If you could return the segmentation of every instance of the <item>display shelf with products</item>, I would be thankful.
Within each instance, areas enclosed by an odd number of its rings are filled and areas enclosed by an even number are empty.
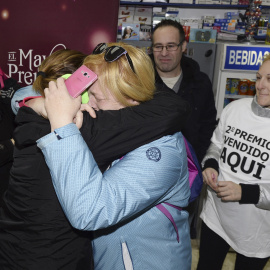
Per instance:
[[[248,6],[249,5],[223,4],[198,4],[178,3],[173,3],[153,2],[136,2],[124,1],[120,1],[120,5],[129,5],[136,6],[134,5],[143,6],[162,7],[174,7],[189,8],[194,9],[192,8],[207,9],[238,9],[243,10],[247,8]],[[262,4],[261,7],[264,8],[270,9],[270,5],[266,5]]]
[[[265,40],[266,31],[268,19],[270,16],[270,0],[182,0],[183,3],[147,2],[140,2],[120,1],[120,7],[135,8],[139,9],[152,8],[153,10],[153,21],[152,26],[155,27],[155,22],[154,17],[178,19],[183,26],[185,25],[189,26],[191,23],[191,28],[215,29],[218,33],[219,39],[236,40],[238,35],[245,35],[253,38],[257,40]],[[231,35],[227,35],[226,38],[221,38],[225,35],[224,31],[237,34],[235,36]],[[194,26],[194,20],[198,20],[198,26]],[[256,28],[256,31],[251,31],[250,27]],[[255,22],[254,18],[259,21],[258,26]],[[253,35],[247,35],[247,31],[251,33]],[[245,36],[238,38],[243,40]],[[252,8],[253,4],[256,9]],[[158,14],[155,17],[154,14]],[[262,22],[264,18],[264,24]]]
[[[241,73],[241,78],[227,78],[226,81],[226,86],[224,100],[224,107],[233,101],[244,98],[252,98],[255,94],[256,90],[255,83],[255,79],[251,79],[243,78],[243,76]],[[252,75],[251,73],[251,77],[255,76],[254,74]]]
[[[217,111],[217,118],[219,118],[224,107],[233,100],[248,97],[252,98],[255,93],[255,85],[256,73],[258,70],[262,60],[265,55],[270,53],[270,46],[264,45],[259,45],[255,43],[243,44],[234,43],[228,42],[230,43],[218,43],[215,62],[215,67],[213,83],[213,87]],[[241,89],[241,85],[239,86],[241,80],[252,82],[253,86],[244,90]],[[249,91],[250,95],[246,95],[245,91]],[[227,82],[231,79],[231,84]]]
[[[223,97],[227,98],[234,99],[237,100],[235,99],[247,98],[254,97],[250,95],[235,95],[225,94],[226,95]]]
[[[120,1],[120,5],[128,5],[137,6],[135,5],[142,6],[162,7],[175,7],[186,8],[210,9],[208,8],[215,9],[240,9],[242,10],[247,8],[249,6],[247,5],[233,5],[227,4],[229,5],[219,4],[197,4],[179,3],[175,3],[147,2],[134,2],[124,1]]]
[[[186,33],[186,40],[189,41],[189,34],[192,29],[206,29],[210,31],[210,29],[216,30],[219,34],[222,31],[229,31],[240,35],[245,33],[245,27],[241,21],[246,7],[245,5],[240,5],[241,10],[232,8],[237,6],[230,6],[230,9],[226,8],[226,5],[213,5],[211,9],[208,5],[200,5],[196,4],[192,5],[186,4],[182,5],[190,8],[181,8],[182,4],[158,3],[146,3],[150,5],[143,5],[147,2],[128,2],[130,5],[123,5],[127,2],[121,2],[119,7],[118,24],[118,34],[117,39],[119,40],[123,35],[124,28],[122,28],[122,24],[130,23],[140,24],[138,25],[146,24],[151,25],[153,29],[156,24],[165,18],[179,21],[183,26]],[[147,10],[152,10],[152,14],[145,15],[142,11],[146,11]],[[203,11],[201,10],[207,6],[207,11]],[[230,35],[230,37],[234,37],[233,41],[238,37]],[[138,34],[137,40],[141,40]],[[195,0],[199,2],[203,0]],[[171,6],[175,4],[175,7]],[[215,9],[216,6],[219,9]]]
[[[198,4],[178,3],[173,3],[153,2],[134,2],[124,1],[120,1],[120,5],[129,5],[136,6],[134,5],[143,6],[162,7],[173,7],[190,8],[197,9],[195,8],[204,9],[240,9],[242,10],[247,8],[249,6],[247,5],[225,4],[214,4],[216,5],[210,4]],[[270,9],[270,3],[266,5],[266,4],[262,3],[261,7],[264,9]]]
[[[189,34],[192,29],[207,29],[207,31],[212,31],[209,29],[217,30],[218,32],[221,30],[230,30],[230,22],[233,22],[234,28],[236,32],[241,30],[244,34],[245,29],[241,25],[241,27],[236,28],[236,21],[235,17],[239,18],[243,12],[242,13],[237,10],[225,11],[220,9],[219,12],[209,9],[202,16],[202,10],[200,9],[196,10],[192,9],[170,8],[168,7],[164,8],[151,6],[146,7],[142,7],[134,5],[128,6],[120,5],[119,9],[118,20],[118,29],[117,40],[125,39],[123,35],[125,30],[124,26],[128,23],[141,25],[145,24],[153,27],[164,18],[169,19],[177,20],[183,25],[186,36],[186,40],[189,41]],[[142,38],[138,35],[137,36],[137,40],[147,40]],[[150,10],[153,12],[148,12],[148,14],[143,14],[146,10]],[[127,40],[132,38],[134,41],[135,37],[133,35],[131,38],[127,38]],[[148,39],[151,41],[151,38]]]

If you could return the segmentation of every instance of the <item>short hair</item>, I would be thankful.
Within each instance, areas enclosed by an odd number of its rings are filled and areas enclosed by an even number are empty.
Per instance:
[[[46,76],[39,75],[36,79],[33,84],[33,89],[44,97],[44,89],[48,87],[50,81],[55,81],[63,75],[67,74],[71,74],[79,68],[82,64],[84,60],[87,55],[75,50],[66,49],[62,49],[54,52],[43,61],[37,70],[44,72]]]
[[[152,62],[149,56],[142,50],[131,45],[121,42],[117,43],[108,43],[107,46],[109,47],[114,45],[123,47],[128,53],[133,63],[135,73],[130,66],[126,56],[124,55],[112,62],[107,62],[104,58],[104,53],[98,54],[91,54],[85,59],[84,64],[90,69],[98,74],[98,79],[103,93],[106,97],[108,88],[118,102],[125,106],[132,106],[126,99],[128,98],[139,102],[143,102],[152,99],[155,91],[155,74]]]
[[[183,27],[180,23],[175,20],[167,19],[163,19],[162,21],[157,24],[153,30],[152,37],[153,37],[156,30],[163,27],[167,27],[170,26],[175,28],[179,31],[179,35],[180,39],[179,42],[183,41],[185,37],[185,33]]]

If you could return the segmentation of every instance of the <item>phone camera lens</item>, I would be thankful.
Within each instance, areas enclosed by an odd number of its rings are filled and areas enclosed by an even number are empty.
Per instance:
[[[85,72],[83,75],[86,76],[89,74]]]

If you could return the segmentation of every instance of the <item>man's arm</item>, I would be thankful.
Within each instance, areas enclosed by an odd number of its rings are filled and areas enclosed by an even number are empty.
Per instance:
[[[101,170],[104,171],[112,161],[121,157],[144,144],[160,138],[166,135],[171,135],[182,130],[190,112],[190,108],[189,104],[171,90],[162,91],[156,93],[153,100],[146,102],[134,107],[130,107],[115,111],[97,111],[97,118],[94,122],[88,114],[84,114],[84,122],[81,131],[83,137],[94,156]]]
[[[207,75],[203,73],[201,73],[202,77],[202,88],[204,91],[204,107],[201,113],[201,127],[199,133],[200,134],[199,139],[199,151],[197,155],[199,160],[202,160],[210,144],[210,141],[217,124],[216,115],[217,115],[217,111],[215,106],[215,102],[211,82]]]

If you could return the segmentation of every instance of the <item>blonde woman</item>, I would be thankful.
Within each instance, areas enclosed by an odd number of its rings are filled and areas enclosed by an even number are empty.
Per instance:
[[[80,106],[80,98],[73,99],[68,95],[63,79],[59,79],[55,82],[49,82],[49,88],[45,89],[45,106],[51,126],[52,132],[38,141],[38,145],[45,156],[46,161],[51,172],[55,189],[60,202],[71,224],[77,229],[94,231],[93,248],[95,269],[180,269],[191,269],[191,250],[188,220],[188,213],[180,208],[187,206],[190,194],[185,147],[181,132],[166,136],[146,144],[130,152],[113,162],[110,168],[102,174],[73,120]],[[85,59],[84,63],[98,75],[98,80],[89,88],[90,100],[90,105],[96,110],[120,111],[129,107],[131,111],[139,104],[152,98],[155,91],[153,67],[151,61],[145,53],[138,49],[128,45],[122,43],[118,44],[99,44],[92,54]],[[151,127],[151,121],[147,124]]]
[[[264,60],[256,75],[256,94],[254,98],[246,98],[233,102],[224,108],[218,125],[211,140],[212,142],[203,161],[204,165],[203,175],[205,183],[209,184],[208,195],[202,211],[201,217],[203,221],[200,245],[200,256],[197,270],[212,269],[221,269],[224,260],[230,246],[237,252],[235,269],[256,270],[263,269],[269,258],[270,254],[270,141],[270,54]]]

